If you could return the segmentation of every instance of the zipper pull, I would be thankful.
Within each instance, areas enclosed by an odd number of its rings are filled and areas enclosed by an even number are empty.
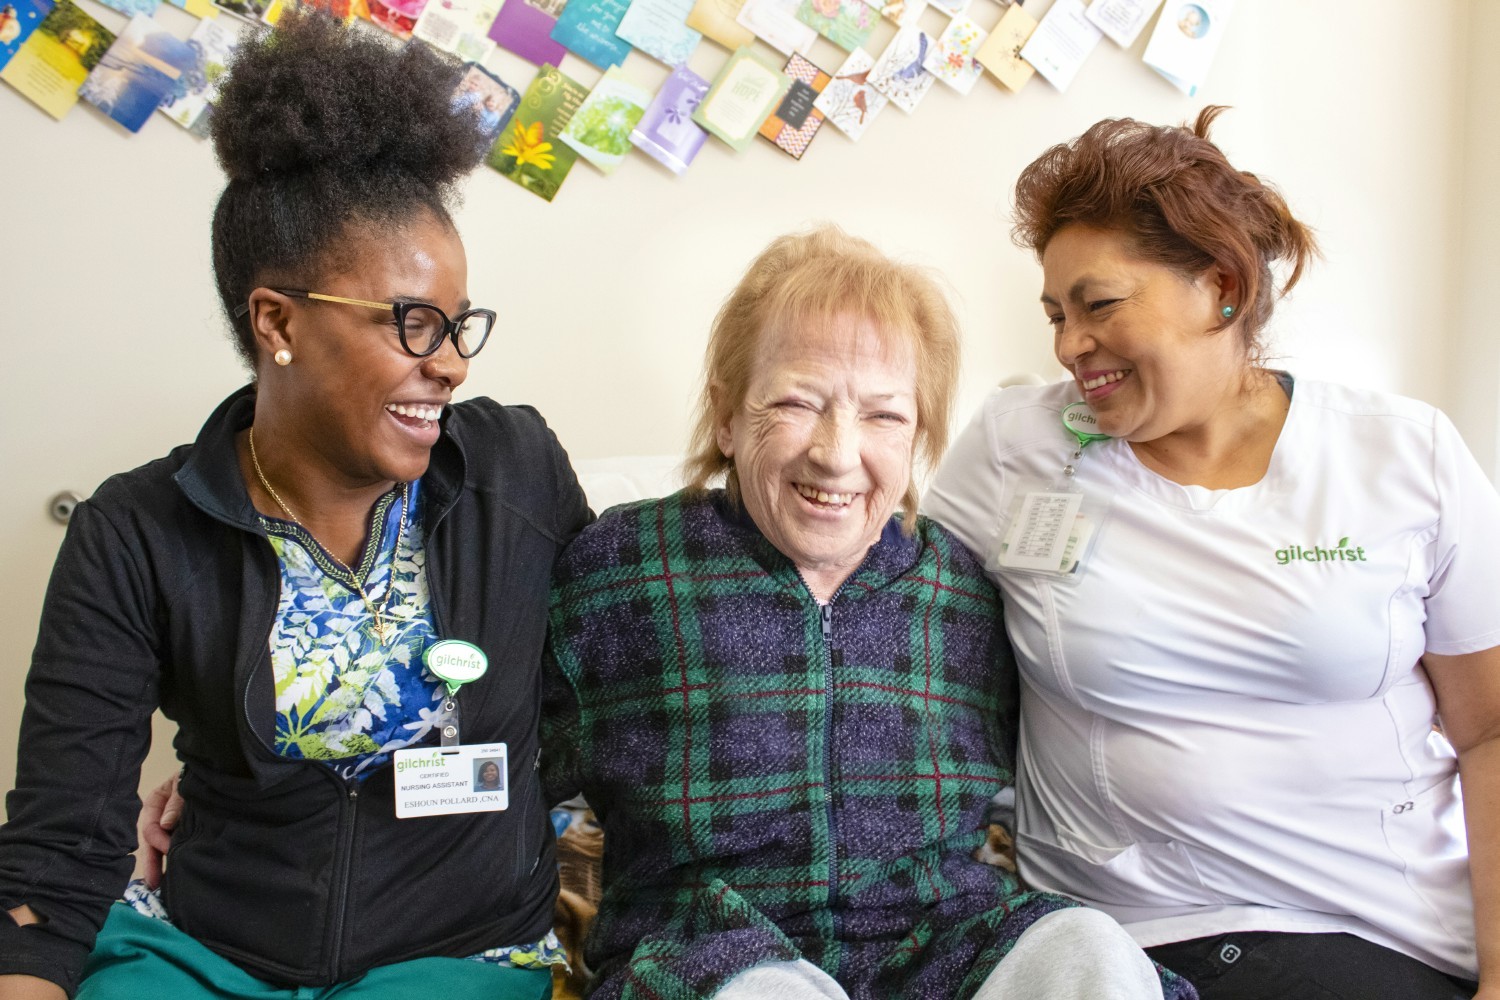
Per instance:
[[[832,640],[832,621],[833,609],[831,603],[827,603],[820,606],[820,613],[822,636],[825,644],[831,644]]]
[[[536,750],[534,758],[533,769],[535,771],[539,770],[542,756],[542,748],[539,746]]]

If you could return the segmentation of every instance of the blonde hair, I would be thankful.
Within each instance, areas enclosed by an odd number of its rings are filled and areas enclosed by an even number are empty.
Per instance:
[[[729,495],[738,504],[739,486],[733,461],[718,447],[717,427],[743,405],[765,335],[773,331],[796,330],[850,316],[868,321],[889,344],[904,337],[915,357],[917,421],[913,446],[916,463],[924,472],[936,466],[945,451],[959,367],[960,346],[957,321],[939,281],[925,269],[892,260],[867,241],[851,236],[832,224],[777,238],[756,258],[715,317],[705,355],[704,382],[684,469],[689,488],[703,490],[718,474],[724,474]],[[905,531],[914,529],[919,492],[915,471],[902,499]]]

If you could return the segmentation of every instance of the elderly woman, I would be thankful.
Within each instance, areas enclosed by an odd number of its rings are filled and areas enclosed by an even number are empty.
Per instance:
[[[554,556],[590,517],[564,454],[536,412],[481,400],[449,405],[495,318],[469,303],[464,249],[445,205],[450,188],[484,153],[472,112],[449,112],[456,72],[421,46],[401,50],[328,20],[292,12],[267,39],[242,48],[214,115],[215,150],[230,179],[214,214],[213,257],[219,292],[253,381],[216,409],[193,444],[107,482],[75,513],[51,580],[28,684],[17,781],[0,847],[0,997],[235,997],[546,996],[556,871],[534,763],[547,593]],[[131,870],[138,773],[157,705],[178,723],[184,806],[162,892],[115,906]],[[401,820],[392,757],[431,758],[441,739],[468,780],[479,746],[507,762],[508,798],[475,795],[463,813],[437,806]],[[441,677],[458,660],[470,666],[456,696]],[[468,643],[429,662],[423,658],[442,639]]]
[[[1161,997],[1159,976],[1116,924],[1059,897],[1026,890],[1010,872],[975,861],[989,800],[1011,782],[1014,674],[994,591],[974,558],[941,527],[915,515],[914,458],[933,460],[943,451],[957,363],[956,322],[932,280],[833,228],[777,240],[753,263],[714,323],[686,492],[613,509],[575,541],[558,565],[549,641],[555,665],[544,722],[544,778],[554,799],[582,789],[605,827],[604,894],[588,947],[597,998],[1088,998]],[[1191,987],[1167,974],[1169,996],[1192,996]],[[728,474],[725,490],[705,488],[718,473]]]
[[[1017,239],[1041,258],[1043,307],[1070,382],[995,392],[949,454],[925,507],[981,555],[1001,588],[1022,674],[1018,856],[1029,883],[1076,897],[1115,915],[1154,956],[1194,981],[1205,998],[1446,998],[1472,995],[1476,974],[1500,975],[1500,921],[1496,852],[1500,839],[1500,502],[1448,420],[1430,406],[1383,393],[1295,378],[1257,363],[1275,292],[1270,265],[1285,262],[1292,287],[1314,247],[1277,193],[1232,166],[1207,137],[1218,108],[1207,108],[1192,128],[1155,128],[1127,119],[1102,122],[1028,166],[1017,183]]]

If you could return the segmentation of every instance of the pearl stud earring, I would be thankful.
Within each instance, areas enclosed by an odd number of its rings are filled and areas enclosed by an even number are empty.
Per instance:
[[[284,367],[290,365],[293,359],[292,353],[286,349],[280,349],[274,353],[273,359],[277,365]]]

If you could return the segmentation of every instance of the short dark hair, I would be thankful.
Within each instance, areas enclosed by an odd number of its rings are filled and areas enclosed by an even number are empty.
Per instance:
[[[482,159],[486,145],[473,109],[454,109],[451,98],[460,70],[425,44],[399,46],[387,35],[356,23],[347,25],[324,14],[291,8],[273,30],[245,40],[237,52],[211,119],[212,144],[229,181],[216,206],[211,237],[216,285],[240,354],[253,371],[256,350],[248,316],[236,319],[234,312],[257,286],[307,281],[335,262],[335,245],[351,226],[381,224],[397,226],[427,212],[451,225],[452,185]]]
[[[1279,261],[1290,264],[1290,272],[1279,293],[1285,295],[1297,282],[1317,250],[1312,231],[1293,217],[1280,193],[1253,174],[1235,169],[1209,137],[1210,126],[1225,107],[1207,106],[1192,127],[1156,127],[1128,118],[1102,120],[1072,141],[1052,147],[1023,170],[1016,185],[1014,240],[1040,257],[1057,231],[1073,223],[1124,232],[1138,256],[1189,275],[1215,265],[1235,274],[1243,294],[1235,318],[1244,332],[1246,352],[1253,356],[1260,352],[1259,334],[1269,320],[1277,293],[1269,265]]]

